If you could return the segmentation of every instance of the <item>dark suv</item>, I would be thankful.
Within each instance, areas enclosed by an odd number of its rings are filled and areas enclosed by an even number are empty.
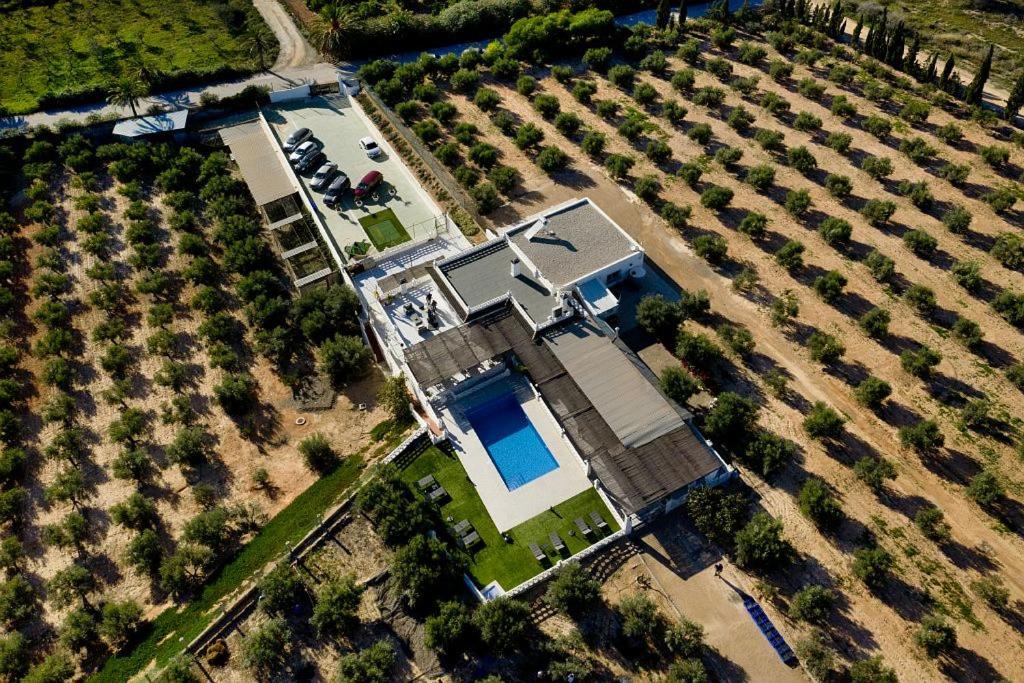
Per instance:
[[[334,208],[340,203],[342,195],[351,187],[351,181],[347,175],[343,173],[339,173],[339,175],[331,182],[323,196],[324,204],[329,207]]]

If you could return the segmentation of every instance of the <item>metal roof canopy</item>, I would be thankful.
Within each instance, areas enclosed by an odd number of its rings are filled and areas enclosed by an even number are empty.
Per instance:
[[[113,134],[123,137],[135,138],[147,135],[163,133],[181,130],[185,128],[189,110],[181,109],[170,112],[164,112],[159,114],[133,118],[117,122],[113,129]]]
[[[638,447],[684,425],[683,419],[661,394],[640,372],[629,359],[592,321],[578,320],[544,334],[545,341],[625,447]]]
[[[220,133],[222,139],[228,146],[257,205],[262,206],[291,195],[299,191],[274,139],[262,124],[258,121],[222,129]]]

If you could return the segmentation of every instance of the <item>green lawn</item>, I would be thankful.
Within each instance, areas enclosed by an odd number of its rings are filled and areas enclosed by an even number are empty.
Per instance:
[[[379,251],[398,245],[410,240],[410,236],[395,214],[390,208],[371,214],[360,219],[361,226],[375,247]]]
[[[79,0],[72,2],[64,0],[23,9],[7,10],[0,15],[0,104],[15,113],[26,113],[39,108],[41,96],[65,92],[95,91],[121,75],[136,73],[140,66],[162,75],[185,72],[206,73],[220,69],[255,70],[255,61],[240,44],[238,25],[255,12],[249,3],[223,0],[210,1],[198,0]]]
[[[456,522],[469,519],[484,541],[472,550],[470,573],[481,588],[496,579],[506,591],[534,576],[557,560],[548,540],[548,532],[557,531],[569,550],[562,557],[577,553],[592,543],[577,533],[572,520],[580,516],[589,522],[589,512],[596,509],[609,525],[605,535],[618,530],[618,526],[596,491],[591,488],[555,506],[554,510],[545,512],[515,527],[508,532],[514,542],[504,541],[488,514],[480,498],[456,456],[431,446],[402,472],[402,477],[415,488],[416,481],[431,473],[449,493],[451,498],[441,508],[442,516]],[[549,559],[542,565],[535,560],[527,545],[535,541],[547,554]]]
[[[109,658],[102,669],[90,680],[122,683],[145,668],[154,658],[161,667],[198,635],[220,611],[214,609],[216,604],[269,562],[283,553],[287,544],[297,542],[319,522],[320,515],[339,499],[355,482],[363,468],[363,460],[359,455],[349,457],[333,472],[316,481],[273,518],[205,587],[199,597],[184,606],[166,610],[153,621],[143,640],[128,652]]]

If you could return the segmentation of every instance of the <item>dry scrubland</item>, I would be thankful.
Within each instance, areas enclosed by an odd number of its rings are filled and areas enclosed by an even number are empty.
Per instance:
[[[404,96],[387,81],[389,66],[371,65],[363,73],[393,105],[499,226],[567,197],[589,194],[642,242],[654,261],[687,289],[709,291],[712,313],[684,322],[686,331],[705,333],[727,349],[728,324],[750,332],[750,346],[741,335],[707,382],[714,392],[735,391],[759,403],[761,424],[796,443],[783,470],[762,478],[759,463],[737,443],[730,449],[763,508],[781,521],[799,556],[793,571],[765,572],[764,594],[784,613],[796,590],[813,583],[831,587],[839,598],[826,624],[827,642],[849,661],[880,652],[903,680],[1018,678],[1024,670],[1020,651],[1024,601],[1019,425],[1023,416],[1021,364],[1022,215],[1014,204],[1024,153],[1009,142],[1012,128],[980,125],[939,95],[929,106],[928,94],[876,64],[826,53],[816,60],[776,52],[754,34],[712,43],[705,23],[690,28],[697,47],[683,48],[649,35],[626,61],[633,68],[587,69],[575,61],[519,79],[519,66],[502,59],[487,66],[442,61],[424,86],[403,66]],[[872,590],[855,575],[854,550],[878,545],[895,563],[887,578]],[[926,655],[917,638],[921,621],[935,615],[954,625],[959,644],[936,657]],[[811,439],[803,422],[818,401],[838,411],[846,425]],[[820,479],[843,512],[833,521],[814,504],[802,490],[808,478]],[[858,403],[856,389],[868,376],[886,381],[892,393],[875,410]],[[853,466],[867,456],[859,471],[883,458],[895,474],[869,486]],[[803,245],[801,264],[780,265],[776,252],[791,240]],[[941,358],[930,371],[913,367],[925,345]],[[872,175],[861,168],[872,157],[891,161],[891,172]],[[718,208],[709,188],[732,189],[732,197]],[[937,534],[926,519],[934,507],[945,514]],[[802,170],[796,148],[808,151],[816,163]],[[698,349],[689,360],[699,374],[708,369]],[[843,348],[836,358],[820,350],[834,340]],[[799,313],[777,316],[790,299]],[[806,636],[807,625],[791,622],[790,627]]]
[[[79,134],[52,141],[45,134],[24,148],[23,170],[31,183],[12,201],[16,218],[4,214],[6,281],[4,362],[21,391],[5,384],[2,473],[3,572],[4,673],[15,678],[49,652],[55,653],[43,666],[58,672],[91,671],[113,651],[129,652],[149,630],[142,625],[176,603],[185,603],[272,517],[334,465],[330,458],[304,459],[296,445],[316,433],[336,455],[363,453],[384,413],[375,406],[379,375],[356,380],[367,367],[369,352],[354,337],[348,375],[333,377],[345,388],[328,411],[309,413],[294,401],[290,383],[313,374],[319,348],[340,332],[356,332],[354,294],[333,288],[292,302],[287,284],[242,185],[224,152],[159,145],[93,145]],[[275,546],[267,559],[285,550]]]

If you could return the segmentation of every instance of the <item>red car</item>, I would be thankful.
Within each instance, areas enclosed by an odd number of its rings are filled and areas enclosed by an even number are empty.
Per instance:
[[[353,192],[355,199],[363,199],[372,193],[383,181],[383,176],[381,172],[375,170],[367,173],[360,181]]]

